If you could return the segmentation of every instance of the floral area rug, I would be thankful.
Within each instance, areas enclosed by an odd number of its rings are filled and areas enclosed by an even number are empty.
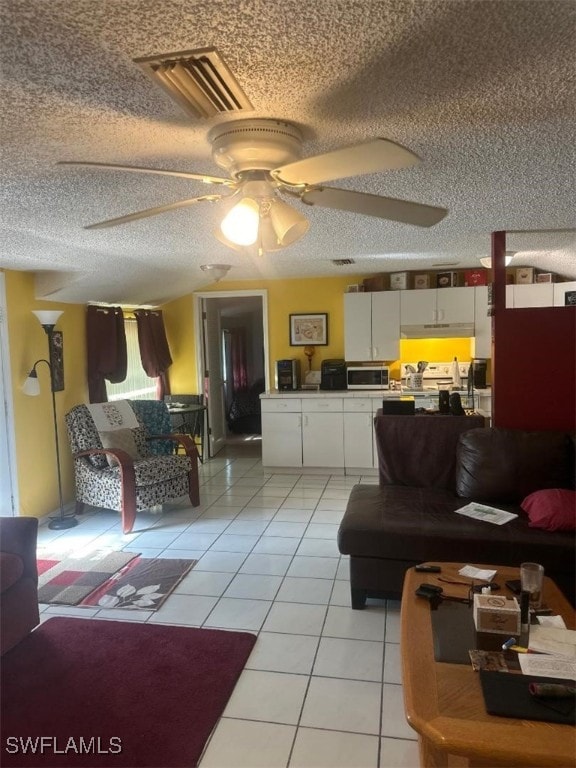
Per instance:
[[[53,552],[42,550],[37,553],[37,563],[39,576],[38,589],[38,598],[40,603],[60,605],[77,605],[91,593],[128,565],[139,553],[98,549],[97,550],[77,552]]]
[[[141,610],[156,610],[160,607],[182,579],[195,566],[196,560],[155,558],[150,559],[136,557],[129,564],[82,600],[80,606]]]

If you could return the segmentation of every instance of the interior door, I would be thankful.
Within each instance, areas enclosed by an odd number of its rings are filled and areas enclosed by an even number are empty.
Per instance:
[[[205,370],[205,382],[207,398],[207,411],[209,455],[213,456],[224,447],[226,435],[225,420],[225,403],[224,380],[222,365],[221,330],[220,313],[216,302],[203,299],[203,343]]]

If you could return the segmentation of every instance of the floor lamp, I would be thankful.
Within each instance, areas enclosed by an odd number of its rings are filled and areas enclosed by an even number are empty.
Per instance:
[[[48,527],[57,530],[70,528],[79,524],[74,514],[67,516],[64,512],[62,490],[61,471],[57,417],[55,395],[56,388],[53,351],[53,338],[55,325],[63,311],[33,311],[47,334],[48,338],[50,361],[42,358],[35,362],[22,388],[23,393],[29,396],[36,396],[40,394],[40,387],[37,374],[37,366],[41,363],[45,363],[48,367],[50,374],[54,432],[55,442],[60,515],[51,518]]]

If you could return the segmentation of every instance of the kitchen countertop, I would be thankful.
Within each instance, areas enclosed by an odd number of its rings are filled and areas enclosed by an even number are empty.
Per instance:
[[[272,390],[261,394],[260,399],[277,398],[306,398],[310,397],[317,398],[332,398],[336,397],[353,398],[372,398],[374,399],[408,397],[416,395],[432,397],[438,395],[438,390],[434,389],[414,390],[404,390],[307,390],[285,391]],[[489,389],[477,389],[473,391],[475,395],[491,396],[493,390]],[[467,390],[455,390],[462,396],[467,396]]]

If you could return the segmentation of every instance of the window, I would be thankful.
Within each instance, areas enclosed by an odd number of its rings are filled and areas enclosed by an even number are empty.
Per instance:
[[[136,319],[125,319],[125,327],[127,350],[127,378],[122,382],[114,384],[107,381],[106,386],[107,394],[110,401],[128,398],[133,399],[148,399],[156,397],[157,378],[148,377],[142,366],[138,341],[137,324]]]

